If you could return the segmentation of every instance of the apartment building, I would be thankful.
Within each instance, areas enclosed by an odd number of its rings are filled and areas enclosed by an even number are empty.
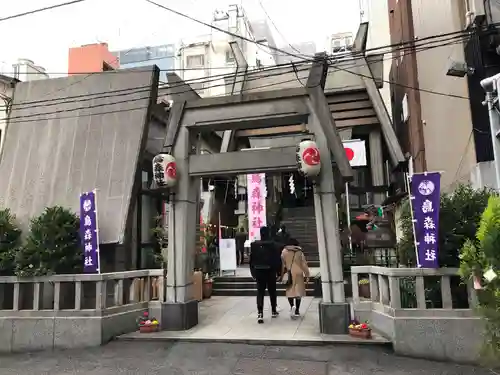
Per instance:
[[[469,89],[467,80],[447,75],[451,60],[465,60],[464,44],[461,39],[447,43],[429,42],[418,42],[422,39],[462,30],[466,12],[462,0],[442,0],[438,1],[420,0],[405,1],[395,0],[388,0],[390,44],[406,43],[404,47],[394,47],[390,73],[393,122],[403,148],[413,160],[415,171],[442,171],[442,188],[449,191],[457,182],[470,180],[470,175],[477,163],[476,150],[469,97]]]
[[[239,47],[250,69],[258,67],[270,66],[276,63],[273,50],[269,46],[274,47],[274,41],[269,37],[270,33],[263,32],[259,35],[255,35],[254,29],[243,8],[238,5],[230,5],[226,11],[216,10],[213,14],[212,24],[219,28],[241,36],[254,41],[258,41],[266,46],[259,45],[243,40],[213,29],[211,33],[193,38],[184,39],[181,44],[178,55],[179,66],[179,75],[186,81],[203,97],[225,95],[226,89],[224,75],[234,73],[236,69],[236,61],[229,43],[234,40],[238,42]],[[259,30],[266,30],[261,21],[258,25]]]

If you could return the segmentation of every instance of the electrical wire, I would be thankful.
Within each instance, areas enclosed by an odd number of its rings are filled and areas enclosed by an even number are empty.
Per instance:
[[[151,0],[143,0],[160,8],[192,21],[215,30],[239,39],[276,51],[289,56],[297,58],[300,60],[308,60],[312,63],[315,57],[311,56],[307,59],[301,56],[293,54],[273,46],[270,46],[260,42],[251,39],[231,32],[197,19],[186,14],[178,11],[166,6]]]
[[[13,104],[16,108],[29,105],[31,108],[35,107],[56,105],[68,103],[72,103],[76,101],[88,101],[96,99],[121,96],[129,95],[142,92],[149,92],[152,87],[148,86],[138,87],[87,94],[78,95],[61,98],[48,99],[35,101],[26,101]],[[417,49],[413,48],[409,49],[407,55],[445,46],[447,46],[463,42],[463,39],[458,39],[456,37],[447,39],[444,44],[437,44],[430,46],[423,46]],[[245,72],[238,74],[238,73],[231,75],[227,73],[212,76],[205,78],[195,78],[191,80],[185,80],[184,82],[189,84],[190,82],[197,83],[207,83],[220,79],[217,77],[224,77],[233,76],[231,77],[245,76]],[[285,67],[293,67],[297,65],[306,64],[304,63],[288,63],[261,69],[249,70],[247,73],[267,71],[273,70]],[[178,85],[170,85],[165,89],[172,89],[178,86],[184,86],[182,83]],[[388,56],[390,57],[382,60],[394,60],[399,58],[396,56]],[[350,67],[360,67],[367,64],[360,65],[352,63]],[[333,64],[331,67],[341,69],[339,64]],[[246,77],[250,81],[258,78]],[[176,90],[171,93],[181,93]],[[111,72],[100,74],[113,74]],[[300,81],[297,72],[295,72],[298,79]],[[394,82],[385,81],[395,85]],[[289,73],[284,71],[282,74]],[[211,88],[210,86],[204,88]],[[160,87],[162,90],[164,87]],[[220,85],[214,86],[219,87]]]
[[[22,17],[42,12],[59,8],[83,2],[87,0],[74,0],[67,2],[61,3],[54,5],[36,9],[29,11],[24,12],[1,18],[0,17],[0,22]]]
[[[366,49],[359,53],[362,53],[361,59],[365,59],[365,52],[371,52],[378,51],[384,48],[392,48],[395,46],[399,46],[405,48],[409,47],[410,49],[414,49],[416,44],[423,41],[427,41],[438,38],[455,35],[456,36],[460,36],[460,34],[465,34],[470,35],[470,32],[464,31],[456,31],[454,32],[431,36],[423,38],[416,42],[412,41],[399,43],[386,46],[382,46],[369,49]],[[94,74],[99,74],[103,72],[93,72],[88,74],[82,79],[78,81],[74,82],[69,85],[64,87],[48,93],[43,96],[46,96],[59,92],[79,83],[80,83],[89,77]],[[353,56],[356,57],[356,52],[354,53],[346,54],[345,59],[353,60]],[[336,60],[337,64],[341,61],[342,57],[337,55]],[[126,53],[128,53],[134,49],[132,48]],[[256,42],[251,40],[247,40],[253,43]],[[205,24],[207,26],[212,27],[211,25]],[[236,34],[233,34],[237,37],[240,37]],[[23,103],[17,103],[18,106]],[[395,52],[393,50],[387,52]]]
[[[149,98],[149,96],[143,96],[145,97],[132,98],[128,98],[124,100],[111,102],[112,103],[103,103],[83,106],[69,109],[65,109],[48,112],[38,113],[26,115],[16,116],[10,118],[11,122],[14,123],[20,121],[12,121],[25,118],[30,118],[69,112],[108,106],[120,104],[124,104],[136,101],[144,100]],[[68,100],[61,102],[35,105],[31,105],[29,109],[36,107],[46,107],[52,105],[57,105],[76,102],[100,99],[104,97],[96,98],[94,96],[93,98],[83,99],[77,101],[73,100]],[[111,97],[115,98],[121,96],[129,96],[141,92],[150,92],[151,88],[149,85],[148,87],[140,90],[124,92],[120,94],[112,94],[105,97]],[[236,82],[248,82],[261,79],[286,74],[282,72],[280,72],[273,74],[269,74],[264,76],[250,77],[245,77],[243,74],[243,80]],[[171,90],[175,88],[175,87],[184,86],[182,83],[178,85],[171,85],[169,88],[173,93],[180,94],[190,90],[182,91]],[[210,86],[204,88],[221,87],[227,84],[225,83]],[[298,71],[295,70],[296,80],[303,85],[298,75]],[[278,82],[266,86],[268,87],[278,85],[285,82]],[[305,68],[299,70],[301,71],[305,71],[309,70],[309,65]],[[36,122],[44,119],[42,118],[37,118]],[[294,79],[286,81],[287,82],[293,82]],[[250,90],[254,90],[262,87],[257,87]]]
[[[29,108],[41,107],[94,100],[115,97],[126,96],[143,92],[145,93],[151,91],[151,85],[145,86],[138,86],[130,88],[107,91],[89,94],[84,94],[61,98],[57,98],[34,101],[25,101],[13,104],[13,108],[20,109],[19,107],[27,106]],[[246,77],[245,72],[230,75],[228,74],[222,74],[188,80],[186,80],[180,83],[166,86],[159,86],[159,90],[165,89],[170,91],[168,94],[177,94],[189,92],[189,90],[183,91],[179,91],[171,90],[177,87],[184,87],[185,83],[209,83],[215,81],[219,81],[225,77]],[[251,81],[283,74],[283,72],[278,72],[280,73],[253,77],[247,77],[245,81]],[[247,73],[272,71],[284,67],[284,65],[277,67],[273,66],[265,70],[260,69],[252,71],[247,71]],[[226,85],[225,84],[219,84],[213,87],[218,87]],[[77,98],[80,100],[72,100]],[[211,87],[204,87],[207,88],[213,88]],[[287,66],[291,66],[289,63]]]
[[[148,86],[143,89],[136,90],[132,92],[133,88],[123,89],[120,91],[125,91],[121,95],[111,94],[110,96],[110,92],[100,93],[103,94],[108,94],[102,97],[113,97],[127,95],[138,92],[149,92],[152,87]],[[47,104],[47,100],[38,101],[44,103],[43,107],[49,105],[54,105],[66,103],[72,103],[76,101],[72,100],[61,101],[62,97],[57,99],[53,99],[51,104]],[[409,86],[404,86],[404,87],[440,95],[454,96],[450,94],[441,93],[429,90],[421,89],[414,88]],[[441,47],[442,45],[433,46],[422,48],[418,50],[412,49],[411,53],[416,53],[425,50],[433,48]],[[32,107],[38,107],[35,105],[31,105],[37,101],[30,101],[29,102],[17,103],[16,105],[28,104]],[[130,100],[113,103],[108,103],[105,105],[110,105],[122,103],[131,101]],[[264,78],[266,77],[255,77],[253,78],[247,77],[248,81],[256,79]],[[95,97],[91,97],[86,99],[82,99],[79,101],[99,99]],[[336,69],[342,70],[336,63],[332,68]],[[297,80],[303,85],[300,80],[298,76],[297,72],[295,72]],[[210,77],[206,82],[214,80],[214,77]],[[383,80],[390,83],[398,85],[398,83],[393,82]],[[93,94],[85,94],[80,96],[96,95],[95,93]],[[461,42],[460,38],[452,44]],[[268,70],[275,69],[278,67],[269,67]],[[354,72],[348,71],[349,73],[359,75],[359,74]],[[213,87],[219,87],[225,85],[225,83],[222,85],[216,85]],[[281,65],[289,67],[290,63]],[[197,78],[193,80],[198,82],[201,80]],[[176,85],[172,85],[168,88],[172,89]],[[33,116],[39,116],[43,114],[33,114]],[[227,74],[222,74],[218,76],[227,76]],[[445,43],[444,45],[449,45],[453,43]],[[392,60],[398,57],[391,57]],[[257,71],[262,71],[262,69],[257,69]],[[363,77],[372,78],[366,76],[362,75]],[[286,73],[280,73],[277,75],[284,74]],[[181,84],[178,86],[182,86],[185,84]],[[72,110],[80,110],[79,108]],[[53,103],[55,100],[58,103]],[[188,83],[189,79],[185,82]],[[306,68],[301,70],[307,70]],[[209,86],[204,88],[210,88]],[[87,105],[86,108],[90,108]],[[46,113],[50,115],[50,112]],[[134,99],[137,100],[142,100],[140,99]],[[294,66],[292,63],[292,67]]]
[[[296,48],[286,40],[286,39],[277,26],[273,20],[269,15],[263,4],[262,0],[258,0],[259,2],[259,4],[265,15],[269,20],[275,29],[281,37],[284,42],[289,45],[291,49],[298,53],[298,54],[303,55],[301,51]]]
[[[139,110],[147,108],[147,106],[143,106],[113,110],[104,112],[84,114],[79,114],[75,116],[51,117],[33,119],[32,117],[43,116],[55,114],[60,114],[69,112],[80,111],[114,105],[129,103],[133,101],[147,100],[150,96],[131,99],[109,103],[105,103],[93,105],[88,105],[80,107],[41,113],[9,117],[9,124],[41,121],[50,120],[56,120],[90,116],[116,113]],[[282,84],[296,81],[296,77],[288,80],[276,82],[247,89],[243,89],[242,91],[248,91],[280,85]],[[254,79],[257,80],[265,77],[260,77]],[[226,86],[226,83],[217,86]],[[278,76],[283,74],[281,73],[276,75]]]

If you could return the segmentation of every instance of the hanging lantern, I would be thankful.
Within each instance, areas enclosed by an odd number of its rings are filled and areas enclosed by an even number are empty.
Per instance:
[[[170,188],[175,186],[177,182],[177,168],[175,159],[172,155],[166,154],[159,154],[154,157],[153,162],[153,175],[155,183],[160,187],[166,187]]]
[[[321,166],[320,152],[315,142],[310,140],[306,140],[299,143],[297,147],[297,160],[299,172],[305,176],[312,178],[318,176],[320,172]]]

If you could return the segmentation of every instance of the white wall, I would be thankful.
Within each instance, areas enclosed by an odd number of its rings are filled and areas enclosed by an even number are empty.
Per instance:
[[[391,44],[390,35],[388,1],[386,0],[362,0],[360,3],[360,9],[363,14],[361,21],[369,23],[367,41],[367,49],[379,48],[381,49],[372,52],[368,51],[367,54],[378,54],[387,50],[379,47],[387,46]],[[389,52],[384,55],[384,65],[383,63],[384,74],[383,79],[385,80],[383,87],[380,91],[384,102],[387,108],[389,114],[392,119],[392,112],[389,77],[392,61],[392,53]]]
[[[474,140],[471,136],[472,128],[472,123],[469,103],[467,99],[469,94],[466,78],[459,78],[446,76],[450,59],[464,61],[463,45],[459,43],[421,51],[416,54],[421,103],[422,119],[424,123],[424,135],[427,167],[428,171],[443,171],[442,178],[442,184],[444,191],[458,181],[468,181],[472,170],[476,162]],[[460,30],[463,21],[460,17],[457,0],[442,0],[438,1],[424,0],[412,0],[415,34],[416,38],[422,38]],[[447,95],[436,95],[421,90],[437,91]],[[452,97],[448,95],[456,95],[464,98]]]
[[[236,39],[245,58],[250,69],[255,68],[257,59],[261,61],[262,65],[267,66],[275,65],[274,58],[268,48],[263,46],[258,46],[254,43],[235,38],[225,33],[215,30],[210,34],[184,40],[180,49],[179,68],[184,70],[180,70],[180,76],[195,88],[198,86],[194,80],[201,82],[206,81],[203,86],[207,87],[199,94],[204,97],[226,95],[226,89],[224,75],[233,74],[236,70],[236,62],[228,62],[226,59],[226,52],[231,50],[229,42]],[[214,21],[214,25],[224,30],[228,30],[251,40],[254,40],[247,17],[241,16],[236,19],[236,23],[233,18],[224,20]],[[188,56],[204,54],[204,69],[189,70],[187,62]],[[239,76],[237,79],[242,80]]]

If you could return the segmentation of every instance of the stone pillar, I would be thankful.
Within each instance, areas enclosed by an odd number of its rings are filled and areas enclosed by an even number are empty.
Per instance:
[[[377,187],[385,185],[384,164],[382,149],[382,138],[381,131],[378,129],[371,131],[369,135],[370,161],[372,181],[372,185]],[[379,205],[383,202],[386,197],[385,193],[374,193],[374,204]]]
[[[166,301],[162,306],[162,329],[171,331],[186,330],[198,324],[198,302],[192,298],[191,291],[196,241],[196,229],[199,216],[197,211],[199,198],[199,183],[188,175],[189,165],[189,156],[192,144],[192,140],[187,128],[181,127],[173,150],[173,154],[176,160],[179,179],[175,192],[171,195],[169,204],[168,249],[166,292]]]
[[[319,119],[312,108],[309,118],[309,125],[314,134],[321,156],[321,171],[318,182],[314,185],[314,199],[319,251],[321,280],[322,284],[323,300],[320,304],[319,315],[321,333],[330,334],[343,334],[347,333],[349,318],[349,306],[346,302],[345,298],[342,262],[342,252],[340,240],[335,191],[331,154]]]

